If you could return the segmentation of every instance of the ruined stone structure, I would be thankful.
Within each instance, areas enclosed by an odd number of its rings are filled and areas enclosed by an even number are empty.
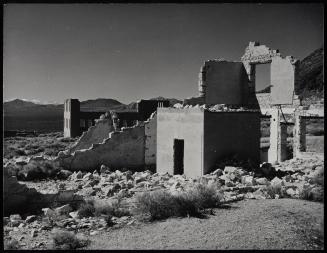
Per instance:
[[[223,111],[211,112],[203,107],[179,108],[159,108],[157,115],[157,172],[162,173],[167,172],[171,174],[184,174],[189,177],[198,177],[213,171],[215,165],[219,159],[229,155],[239,154],[243,159],[250,159],[258,166],[260,157],[260,125],[259,112],[253,111]]]
[[[64,137],[74,137],[79,136],[90,127],[95,125],[96,120],[106,112],[90,111],[84,111],[80,110],[80,103],[78,99],[66,99],[64,103]],[[169,101],[165,100],[137,100],[136,110],[122,111],[108,111],[111,115],[111,124],[113,128],[107,130],[111,130],[115,129],[118,130],[122,127],[129,127],[135,125],[139,121],[143,121],[147,120],[157,107],[169,107]]]
[[[74,137],[78,136],[83,132],[87,130],[87,129],[95,124],[95,120],[98,119],[103,112],[98,112],[94,111],[92,112],[88,112],[80,111],[80,103],[78,99],[66,99],[64,103],[64,137]]]
[[[72,148],[59,154],[55,162],[59,163],[61,167],[72,170],[92,170],[99,167],[103,164],[113,168],[120,168],[141,169],[145,167],[156,168],[158,172],[167,172],[175,174],[184,174],[191,177],[200,176],[210,172],[217,161],[225,156],[236,154],[247,159],[251,159],[256,165],[263,161],[280,162],[286,159],[287,127],[294,124],[294,157],[302,156],[305,152],[305,119],[309,117],[323,117],[323,111],[306,110],[301,104],[300,99],[295,92],[295,88],[297,80],[297,60],[290,56],[284,57],[278,52],[256,42],[250,42],[241,61],[227,61],[222,59],[206,61],[201,68],[199,76],[199,96],[183,100],[183,104],[172,108],[162,108],[170,106],[168,101],[145,100],[138,101],[136,111],[111,111],[97,119],[92,118],[95,114],[86,114],[79,110],[79,101],[74,99],[66,100],[65,105],[65,136],[78,136],[82,130],[82,119],[87,119],[87,129]],[[271,69],[271,86],[270,93],[255,93],[255,72],[256,64],[270,63]],[[270,146],[265,160],[259,158],[264,156],[260,152],[260,117],[270,117]]]

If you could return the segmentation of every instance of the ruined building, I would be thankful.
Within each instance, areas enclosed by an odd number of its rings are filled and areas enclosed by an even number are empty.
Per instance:
[[[301,99],[295,91],[298,79],[298,61],[291,56],[284,57],[278,52],[256,42],[250,42],[240,61],[227,61],[222,59],[206,61],[200,70],[199,79],[199,93],[197,97],[185,99],[182,105],[168,106],[167,101],[139,101],[136,112],[110,112],[95,120],[99,116],[95,113],[87,115],[80,111],[78,101],[73,99],[65,101],[65,136],[77,136],[88,127],[74,146],[70,149],[60,153],[57,159],[62,167],[73,170],[89,170],[99,167],[103,164],[115,168],[123,168],[137,169],[147,167],[155,168],[159,172],[168,172],[172,174],[184,174],[191,177],[196,177],[211,172],[216,162],[223,157],[233,154],[252,160],[257,165],[262,161],[279,162],[286,159],[286,149],[287,129],[288,125],[293,125],[293,156],[297,157],[305,154],[305,119],[309,117],[322,117],[324,112],[311,110],[301,106]],[[270,64],[270,92],[262,93],[255,93],[256,68],[257,64]],[[270,118],[270,145],[265,158],[260,154],[260,120],[264,117]]]

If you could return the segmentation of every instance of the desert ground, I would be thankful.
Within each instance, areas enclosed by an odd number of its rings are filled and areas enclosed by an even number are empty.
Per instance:
[[[69,205],[58,206],[54,203],[44,209],[8,215],[4,219],[4,241],[6,249],[294,249],[305,250],[324,249],[323,192],[324,159],[322,155],[315,155],[306,159],[292,159],[273,166],[264,163],[258,171],[249,171],[246,164],[233,158],[217,165],[217,169],[210,174],[197,179],[192,179],[179,175],[160,174],[149,171],[132,172],[124,169],[118,170],[104,166],[94,172],[58,172],[55,176],[40,172],[8,170],[11,174],[17,177],[19,183],[44,194],[54,193],[63,190],[73,190],[75,194],[83,196],[84,202],[77,206]],[[25,162],[31,156],[40,155],[52,158],[77,140],[63,137],[61,132],[34,136],[5,138],[3,165]],[[322,150],[323,136],[308,136],[306,144],[316,150]],[[262,137],[262,145],[267,142],[267,137]]]

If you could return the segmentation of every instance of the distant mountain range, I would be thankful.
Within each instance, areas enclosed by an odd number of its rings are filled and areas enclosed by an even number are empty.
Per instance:
[[[3,103],[4,119],[4,130],[20,130],[44,132],[63,131],[63,104],[43,104],[35,103],[18,99],[17,99]],[[299,64],[299,80],[298,85],[296,88],[303,97],[307,98],[313,95],[323,97],[323,89],[324,85],[323,80],[323,49],[321,48],[316,50],[311,54],[303,59]],[[136,109],[136,101],[126,105],[114,99],[106,98],[99,98],[97,99],[82,101],[80,105],[81,107],[81,111],[101,111],[105,112],[109,110],[114,110],[123,111]],[[174,98],[169,98],[170,104],[171,106],[177,103],[182,103],[182,101]],[[263,90],[258,92],[269,92],[270,87],[268,87]],[[151,98],[157,100],[166,98],[161,97]]]
[[[14,100],[3,103],[4,119],[4,131],[13,130],[20,130],[45,132],[63,131],[63,116],[64,108],[63,104],[37,104],[32,102],[19,99]],[[81,111],[96,111],[105,112],[111,110],[125,111],[136,110],[136,101],[126,105],[114,99],[99,98],[91,100],[81,101],[80,106]],[[181,103],[181,101],[176,99],[168,99],[172,105],[176,103]],[[161,99],[166,99],[164,97],[152,98],[156,100]]]

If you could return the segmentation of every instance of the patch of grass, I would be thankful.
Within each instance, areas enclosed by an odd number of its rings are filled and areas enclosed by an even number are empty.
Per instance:
[[[18,241],[14,239],[10,240],[4,240],[4,249],[7,250],[16,250],[20,248]]]
[[[75,234],[67,231],[58,231],[54,234],[53,239],[53,243],[54,249],[66,250],[70,250],[80,248],[87,246],[90,242],[89,240],[85,239],[78,238]]]
[[[137,195],[137,199],[135,213],[142,215],[140,216],[149,215],[151,220],[156,220],[165,219],[169,217],[183,217],[190,216],[197,217],[202,215],[202,211],[206,208],[215,207],[219,206],[220,201],[221,197],[217,194],[217,190],[212,187],[205,185],[200,184],[196,184],[195,186],[189,189],[184,192],[174,195],[166,191],[162,190],[151,192],[146,192],[138,196]]]

